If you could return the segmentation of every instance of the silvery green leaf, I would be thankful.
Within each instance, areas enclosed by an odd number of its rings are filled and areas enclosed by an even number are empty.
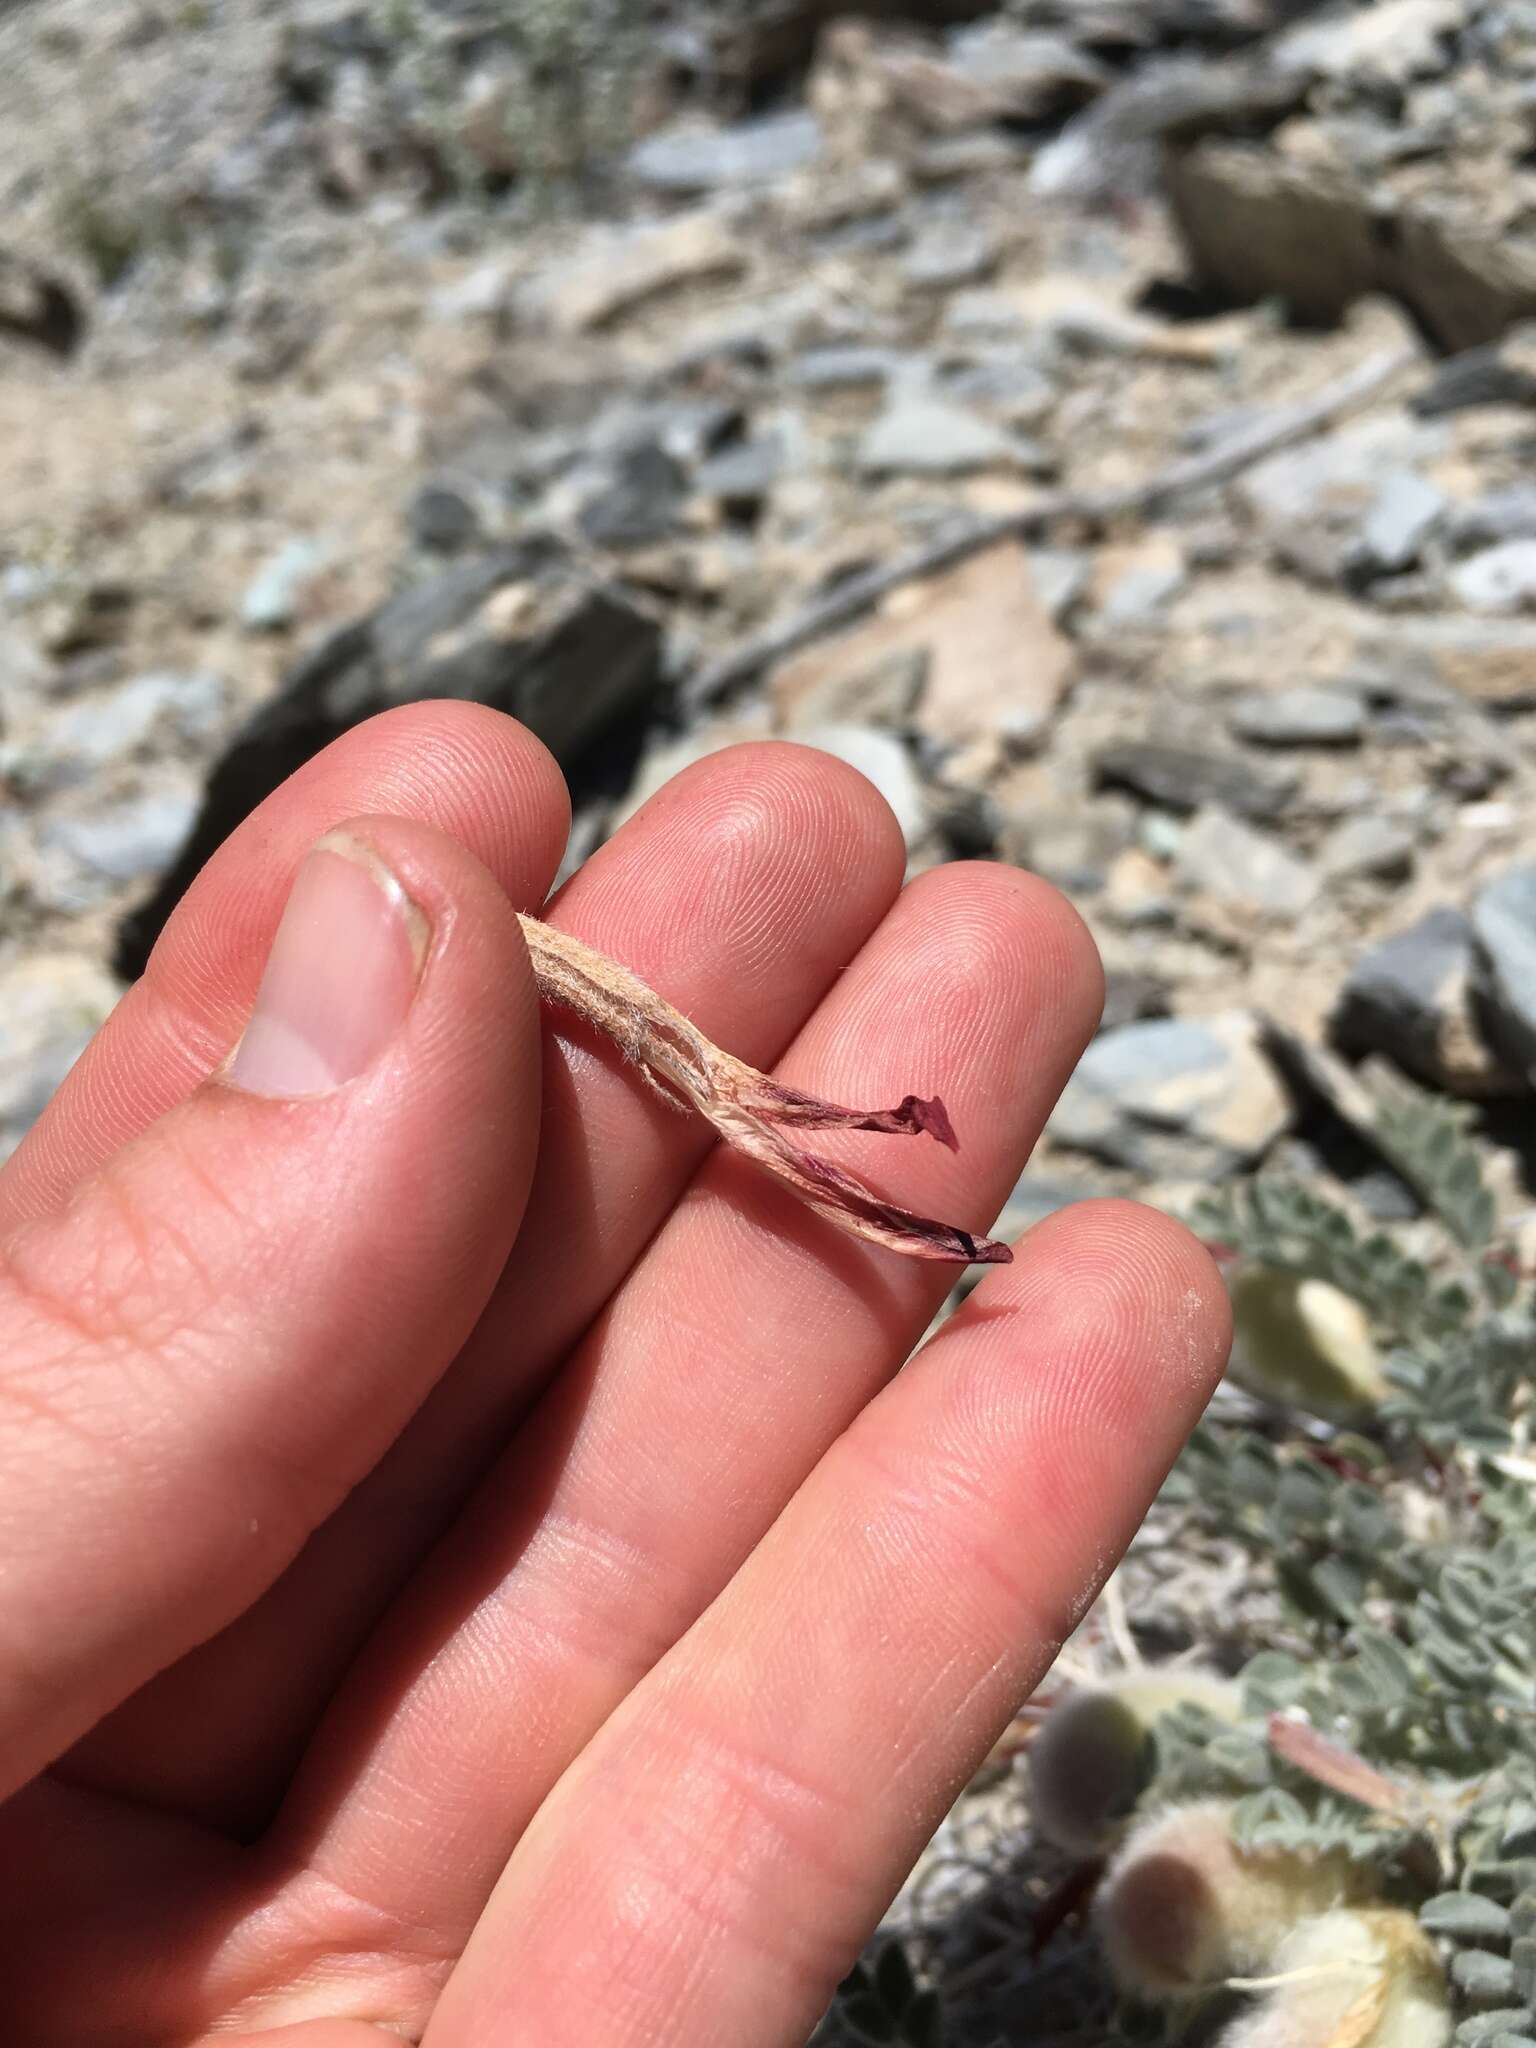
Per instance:
[[[1359,1713],[1369,1712],[1377,1703],[1377,1694],[1369,1673],[1360,1666],[1357,1660],[1352,1659],[1338,1666],[1333,1675],[1333,1690],[1343,1708]]]
[[[1241,1677],[1245,1711],[1252,1714],[1265,1714],[1294,1705],[1307,1681],[1307,1670],[1298,1660],[1282,1652],[1264,1651],[1253,1657],[1244,1668]]]
[[[1277,1788],[1270,1788],[1239,1800],[1233,1808],[1232,1825],[1233,1837],[1241,1848],[1250,1851],[1291,1847],[1308,1834],[1308,1817],[1300,1801],[1290,1794]]]
[[[1335,1556],[1325,1558],[1314,1567],[1310,1575],[1312,1586],[1329,1607],[1342,1619],[1351,1619],[1357,1613],[1364,1598],[1367,1583],[1364,1568],[1355,1561]]]
[[[1265,1746],[1254,1738],[1238,1731],[1229,1731],[1217,1735],[1206,1743],[1205,1754],[1209,1763],[1220,1770],[1233,1782],[1255,1788],[1263,1788],[1268,1784],[1270,1776],[1270,1759]]]
[[[1240,1445],[1232,1460],[1230,1471],[1230,1482],[1235,1493],[1255,1506],[1268,1507],[1274,1500],[1278,1486],[1278,1462],[1269,1446],[1251,1438]]]
[[[1469,2000],[1489,2004],[1512,1999],[1516,1993],[1515,1970],[1510,1958],[1479,1949],[1465,1949],[1452,1956],[1450,1972],[1453,1983]]]
[[[1469,1688],[1487,1678],[1489,1660],[1472,1649],[1456,1642],[1437,1630],[1420,1636],[1420,1650],[1456,1688]]]
[[[1367,1626],[1356,1628],[1355,1637],[1358,1663],[1373,1685],[1378,1699],[1383,1703],[1390,1703],[1412,1693],[1416,1688],[1416,1673],[1408,1654],[1397,1640],[1380,1630]]]
[[[1456,1891],[1443,1893],[1429,1899],[1420,1909],[1420,1923],[1430,1932],[1467,1940],[1498,1940],[1508,1935],[1510,1919],[1509,1909],[1477,1893]]]
[[[1456,2028],[1454,2038],[1460,2048],[1483,2048],[1500,2034],[1511,2032],[1518,2033],[1529,2024],[1530,2016],[1524,2008],[1510,2007],[1487,2011],[1463,2020]]]
[[[1293,1523],[1323,1522],[1329,1513],[1333,1494],[1338,1490],[1338,1482],[1321,1467],[1310,1463],[1295,1463],[1286,1467],[1280,1477],[1276,1503],[1278,1511]]]

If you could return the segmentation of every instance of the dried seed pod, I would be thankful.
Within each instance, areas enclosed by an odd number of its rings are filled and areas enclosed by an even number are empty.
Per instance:
[[[911,1256],[954,1263],[1007,1263],[1011,1250],[995,1240],[913,1214],[875,1195],[844,1170],[791,1142],[786,1132],[814,1129],[870,1130],[905,1135],[927,1134],[954,1151],[959,1147],[942,1100],[908,1095],[893,1110],[850,1110],[782,1085],[713,1045],[688,1019],[620,965],[538,920],[522,915],[520,921],[541,998],[572,1010],[611,1039],[665,1099],[705,1116],[725,1141],[793,1190],[807,1204],[847,1233]]]

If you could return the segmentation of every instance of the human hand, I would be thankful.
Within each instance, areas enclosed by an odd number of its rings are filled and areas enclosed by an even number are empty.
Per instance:
[[[8,2040],[25,2048],[182,2048],[205,2037],[355,2048],[400,2036],[445,2048],[802,2042],[917,1851],[1108,1572],[1211,1388],[1226,1350],[1225,1295],[1203,1251],[1167,1219],[1124,1203],[1084,1204],[1040,1224],[899,1377],[953,1273],[847,1239],[644,1089],[608,1047],[537,1004],[514,910],[539,906],[565,840],[566,796],[548,755],[514,723],[468,706],[420,705],[371,721],[306,766],[230,839],[180,906],[154,956],[0,1180],[0,1965]],[[1090,939],[1051,889],[1006,866],[951,864],[901,890],[901,838],[873,789],[827,755],[780,745],[732,749],[681,775],[577,874],[548,916],[639,973],[733,1052],[842,1101],[943,1090],[963,1149],[856,1138],[841,1153],[909,1205],[978,1229],[989,1224],[1096,1020],[1101,978]],[[216,1073],[245,1027],[296,871],[301,875],[256,1020],[228,1073]],[[341,851],[304,852],[348,819]]]

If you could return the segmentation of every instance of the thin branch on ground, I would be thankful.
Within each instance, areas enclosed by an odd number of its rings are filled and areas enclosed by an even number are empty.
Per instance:
[[[1376,395],[1416,359],[1413,350],[1383,350],[1309,396],[1274,410],[1211,447],[1174,462],[1138,483],[1097,493],[1054,492],[1020,511],[972,522],[888,561],[851,576],[798,611],[768,626],[698,672],[683,685],[684,704],[693,711],[718,702],[780,660],[862,616],[903,585],[935,575],[1002,541],[1037,539],[1050,528],[1069,523],[1096,525],[1117,518],[1149,515],[1179,496],[1230,480],[1263,458],[1323,428]]]

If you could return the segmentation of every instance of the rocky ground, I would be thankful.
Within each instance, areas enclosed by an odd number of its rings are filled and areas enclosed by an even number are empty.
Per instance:
[[[1126,1187],[1170,1203],[1261,1162],[1331,1176],[1371,1215],[1411,1218],[1413,1198],[1372,1149],[1358,1060],[1386,1056],[1429,1084],[1487,1103],[1512,1210],[1526,1203],[1536,1002],[1536,344],[1536,8],[1519,0],[1402,0],[1321,9],[1257,0],[1021,0],[1005,14],[910,0],[915,23],[841,24],[812,4],[659,15],[619,68],[635,144],[585,155],[614,83],[593,60],[582,118],[550,124],[535,51],[497,5],[17,0],[0,14],[0,1148],[15,1144],[136,963],[188,866],[235,821],[273,762],[295,762],[368,709],[447,688],[525,715],[561,754],[578,798],[574,863],[681,764],[743,736],[778,732],[833,750],[872,776],[903,822],[914,866],[979,853],[1043,871],[1081,907],[1110,969],[1109,1014],[1013,1204],[1009,1227],[1076,1193]],[[718,664],[859,573],[951,542],[952,561],[777,661]],[[974,1863],[980,1927],[1028,1920],[1017,1884],[1000,1906],[997,1844],[1018,1824],[1009,1778],[981,1793],[991,1849],[972,1856],[960,1815],[945,1878]],[[1018,2024],[1019,1950],[996,1946],[972,1974],[983,2026]],[[1216,474],[1136,503],[1137,487],[1194,457]],[[1352,388],[1365,394],[1297,436],[1293,409]]]

